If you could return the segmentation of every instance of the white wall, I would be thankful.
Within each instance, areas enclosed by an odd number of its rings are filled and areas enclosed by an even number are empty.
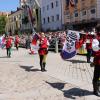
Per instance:
[[[63,0],[42,0],[41,9],[41,19],[43,31],[44,29],[46,31],[48,29],[55,30],[59,28],[60,30],[62,27],[62,20],[61,11],[62,13],[61,8],[61,1]],[[59,14],[59,20],[60,21],[56,20],[56,15]],[[53,1],[54,7],[55,8],[51,8],[51,4]],[[54,16],[54,22],[52,21],[51,20],[51,16]],[[50,17],[50,21],[49,24],[47,18]],[[58,1],[58,5],[56,8],[56,1]],[[43,18],[45,18],[45,22],[46,21],[44,25],[43,20]],[[47,10],[47,5],[49,5],[49,10]],[[43,12],[43,7],[45,7],[45,9]]]

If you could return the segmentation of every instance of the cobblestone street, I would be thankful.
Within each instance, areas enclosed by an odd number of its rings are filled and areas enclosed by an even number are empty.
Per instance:
[[[25,49],[21,49],[20,47],[19,51],[15,50],[15,48],[13,48],[12,52],[12,56],[11,58],[7,58],[6,55],[6,50],[1,50],[0,48],[0,100],[74,100],[100,100],[100,98],[93,95],[92,92],[92,85],[93,69],[86,62],[86,57],[84,56],[77,55],[73,58],[66,61],[63,61],[60,56],[60,54],[52,53],[50,52],[48,55],[46,68],[47,70],[47,72],[41,72],[40,69],[39,63],[39,59],[38,55],[29,55],[29,51]]]

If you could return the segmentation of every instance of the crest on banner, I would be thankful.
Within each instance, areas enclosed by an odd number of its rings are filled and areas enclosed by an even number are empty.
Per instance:
[[[67,33],[66,41],[65,41],[61,54],[61,56],[64,60],[69,59],[75,56],[76,54],[75,42],[79,39],[79,34],[80,32],[69,30]]]

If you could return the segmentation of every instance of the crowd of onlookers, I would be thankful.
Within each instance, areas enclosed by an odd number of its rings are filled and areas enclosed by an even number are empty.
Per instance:
[[[58,44],[62,45],[64,42],[66,38],[66,32],[64,31],[60,31],[58,32],[49,32],[45,33],[46,36],[49,42],[49,44],[53,46],[54,47],[55,46],[55,42],[58,41]],[[33,34],[21,34],[23,35],[19,35],[20,39],[20,46],[27,48],[29,48],[30,43],[31,43],[33,38]]]
[[[52,32],[46,33],[49,40],[50,41],[52,41],[52,39],[58,39],[60,42],[64,42],[66,38],[66,32],[64,31],[60,31],[58,32]]]

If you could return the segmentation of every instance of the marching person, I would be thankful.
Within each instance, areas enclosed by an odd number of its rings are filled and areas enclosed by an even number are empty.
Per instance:
[[[86,41],[86,35],[83,33],[82,32],[79,40],[76,40],[75,47],[77,49],[81,48],[82,46]]]
[[[17,34],[15,37],[15,46],[18,51],[19,45],[19,40],[20,42],[19,37]]]
[[[44,33],[42,33],[44,32],[40,33],[39,42],[39,47],[38,54],[39,52],[40,63],[41,71],[46,71],[45,67],[46,65],[46,60],[48,52],[48,46],[49,44],[47,38],[46,38]]]
[[[86,43],[87,55],[86,54],[87,59],[87,63],[88,63],[92,62],[89,60],[91,60],[92,52],[92,42],[93,38],[92,40],[92,35],[88,34]]]
[[[6,44],[7,56],[8,57],[10,58],[11,56],[11,52],[12,42],[12,38],[9,36],[7,36],[6,39]]]
[[[94,58],[93,62],[94,68],[93,83],[93,94],[97,95],[95,96],[100,96],[100,91],[98,87],[99,86],[100,88],[100,83],[98,83],[98,82],[100,78],[100,45],[99,41],[95,40],[95,42],[93,41],[94,42],[92,46],[93,50],[93,54]]]

